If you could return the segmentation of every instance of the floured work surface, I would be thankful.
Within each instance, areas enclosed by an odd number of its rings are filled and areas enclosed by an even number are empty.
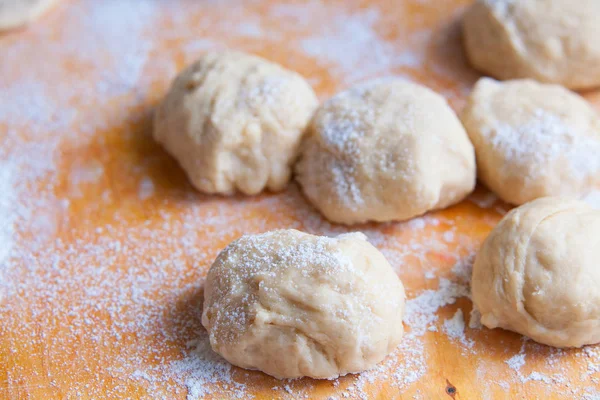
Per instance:
[[[507,331],[470,328],[469,275],[474,251],[508,208],[482,187],[460,205],[404,223],[373,224],[357,226],[385,254],[407,288],[406,336],[398,350],[373,371],[332,381],[278,381],[263,374],[231,367],[211,351],[200,321],[203,277],[218,251],[237,236],[279,228],[295,228],[321,234],[338,234],[349,229],[327,223],[305,201],[294,184],[284,193],[228,198],[205,196],[193,191],[179,166],[151,139],[151,113],[175,74],[204,51],[229,47],[258,54],[306,75],[322,99],[363,79],[395,74],[424,84],[446,96],[458,111],[478,75],[466,66],[456,22],[468,1],[432,0],[377,1],[106,1],[66,1],[28,29],[0,36],[0,399],[183,398],[383,398],[597,398],[600,394],[600,345],[577,350],[559,350],[539,345]],[[599,91],[585,96],[600,107]]]

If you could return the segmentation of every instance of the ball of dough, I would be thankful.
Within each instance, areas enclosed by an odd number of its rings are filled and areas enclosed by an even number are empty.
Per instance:
[[[318,103],[317,99],[310,85],[298,74],[258,57],[238,52],[209,52],[181,73],[174,81],[166,97],[160,105],[155,115],[154,137],[177,159],[196,188],[205,193],[231,194],[237,190],[246,194],[256,194],[267,188],[274,191],[282,190],[289,180],[301,137]]]
[[[297,179],[310,202],[330,221],[348,224],[375,221],[405,220],[435,209],[443,208],[460,201],[474,189],[476,172],[474,150],[458,118],[442,97],[425,87],[397,79],[385,79],[364,84],[343,92],[325,102],[316,112],[301,148],[301,154],[296,167]]]
[[[15,29],[25,25],[35,20],[55,4],[57,0],[0,0],[0,31]]]
[[[475,260],[472,279],[472,292],[474,305],[481,311],[483,325],[492,328],[500,327],[521,333],[541,343],[559,347],[576,347],[600,342],[600,270],[598,262],[600,258],[600,212],[582,202],[560,198],[542,198],[526,204],[508,213],[485,241]]]
[[[463,123],[475,147],[479,179],[505,201],[514,204],[522,204],[534,199],[547,196],[582,196],[600,185],[600,117],[583,98],[557,85],[543,84],[528,80],[500,82],[484,77],[476,85],[462,116]]]
[[[221,252],[210,269],[205,286],[205,298],[202,322],[208,331],[212,348],[233,364],[248,369],[256,369],[278,378],[296,378],[306,376],[316,378],[332,378],[350,373],[356,373],[373,367],[398,345],[403,333],[402,319],[405,299],[403,285],[382,254],[360,233],[345,234],[334,238],[316,236],[293,230],[279,230],[257,235],[242,236]]]
[[[543,82],[555,83],[575,89],[582,89],[600,86],[600,40],[600,0],[579,0],[575,2],[571,0],[478,0],[466,13],[463,22],[464,43],[469,60],[475,68],[500,79],[530,78]]]

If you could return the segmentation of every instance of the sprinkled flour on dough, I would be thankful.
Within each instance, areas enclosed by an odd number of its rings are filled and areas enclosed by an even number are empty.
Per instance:
[[[477,354],[478,366],[470,377],[503,387],[529,385],[566,393],[568,398],[598,397],[600,353],[594,346],[578,350],[554,350],[528,341],[523,344],[523,363],[516,371],[504,362],[520,350],[521,340],[506,334],[503,344],[490,340],[489,330],[466,327],[471,259],[486,233],[502,214],[493,208],[497,200],[483,188],[461,207],[485,212],[485,221],[450,211],[430,214],[405,223],[368,224],[355,227],[383,252],[403,280],[408,293],[404,339],[396,351],[373,370],[324,383],[310,380],[280,381],[231,366],[213,352],[200,321],[205,273],[220,249],[243,234],[290,227],[332,236],[349,230],[325,221],[308,205],[294,184],[286,192],[249,198],[205,197],[192,189],[175,163],[149,137],[153,107],[175,73],[206,50],[230,47],[259,52],[267,48],[285,49],[273,60],[291,68],[307,64],[315,69],[302,71],[324,96],[360,79],[392,74],[410,77],[462,100],[470,72],[454,72],[439,58],[434,65],[425,65],[437,43],[431,32],[451,22],[453,10],[444,2],[407,0],[403,3],[436,17],[405,21],[403,5],[391,11],[382,5],[365,8],[360,1],[273,2],[269,7],[237,0],[196,2],[147,0],[129,1],[66,1],[26,31],[0,37],[0,91],[3,101],[0,111],[0,334],[9,358],[20,362],[4,364],[0,397],[28,398],[127,398],[152,399],[252,398],[257,392],[275,398],[293,399],[326,396],[337,399],[366,398],[389,382],[389,393],[427,398],[433,384],[444,390],[447,368],[432,363],[437,341],[449,342],[453,349]],[[32,375],[26,368],[38,366],[41,359],[44,365]],[[27,387],[21,376],[37,379]],[[538,360],[534,371],[528,361]]]
[[[529,122],[517,127],[499,121],[486,135],[492,135],[492,145],[500,149],[504,154],[507,163],[521,163],[525,161],[533,166],[525,171],[531,180],[545,175],[544,166],[563,160],[565,167],[569,169],[569,174],[579,179],[583,179],[600,171],[600,144],[598,140],[586,132],[578,132],[575,127],[565,123],[563,118],[538,108],[534,113]]]

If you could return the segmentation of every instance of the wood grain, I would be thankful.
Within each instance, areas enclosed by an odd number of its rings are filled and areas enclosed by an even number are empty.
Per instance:
[[[8,108],[19,85],[27,92],[36,78],[45,84],[45,97],[56,105],[54,118],[76,109],[74,120],[60,129],[41,126],[25,111],[21,117],[0,117],[1,160],[7,163],[11,156],[36,157],[27,144],[53,143],[53,169],[30,179],[20,195],[46,199],[41,205],[19,197],[29,214],[17,216],[13,257],[6,265],[0,307],[0,399],[186,398],[187,390],[167,373],[160,375],[161,368],[183,357],[187,343],[203,331],[199,319],[202,278],[217,252],[241,233],[288,227],[328,233],[347,230],[327,223],[307,204],[294,184],[285,192],[251,197],[222,198],[200,195],[192,189],[178,165],[151,138],[152,112],[175,73],[208,48],[232,47],[256,53],[304,74],[322,99],[349,85],[368,78],[397,74],[422,83],[445,95],[458,111],[479,74],[468,67],[461,48],[458,22],[468,0],[276,1],[156,1],[153,20],[136,31],[146,47],[137,74],[129,86],[118,87],[119,77],[107,79],[105,73],[131,67],[97,43],[89,43],[96,55],[84,58],[85,46],[78,42],[74,51],[44,51],[45,46],[65,47],[71,43],[65,32],[87,34],[92,28],[78,15],[116,2],[66,1],[30,28],[0,36],[0,107]],[[371,399],[571,399],[600,394],[599,373],[587,364],[598,362],[580,350],[555,351],[502,330],[466,329],[466,338],[474,342],[472,349],[442,332],[442,324],[460,308],[467,319],[472,305],[466,297],[438,311],[438,330],[421,336],[426,370],[414,383],[399,387],[391,376],[366,383],[365,391]],[[486,189],[480,186],[470,199],[449,209],[427,215],[421,228],[405,223],[371,224],[355,227],[375,238],[400,274],[410,299],[437,286],[440,277],[456,280],[452,267],[468,259],[509,206],[496,201],[482,207],[476,203],[490,197]],[[292,393],[271,388],[282,383],[263,374],[234,368],[233,379],[246,385],[246,392],[259,399],[343,396],[357,378],[351,375],[333,382],[304,379],[288,383]],[[90,289],[106,292],[92,294],[121,301],[117,314],[98,296],[100,307],[92,306]],[[154,384],[135,376],[131,367],[140,365],[152,370]],[[506,361],[523,350],[526,357],[519,371],[510,368]],[[140,200],[140,184],[144,178],[152,182],[152,193]],[[330,57],[315,55],[314,42],[329,46]],[[228,398],[230,393],[215,386],[206,398]],[[34,221],[51,220],[52,229],[41,229]],[[599,93],[586,93],[587,98],[600,106]],[[260,32],[251,31],[247,21],[259,22]],[[403,366],[408,355],[399,353],[397,365]],[[451,230],[455,239],[444,242],[443,234]],[[163,263],[145,277],[151,263]],[[88,173],[77,181],[73,171]],[[113,241],[123,244],[108,251]],[[64,139],[48,141],[55,134]],[[304,7],[311,11],[293,14]]]

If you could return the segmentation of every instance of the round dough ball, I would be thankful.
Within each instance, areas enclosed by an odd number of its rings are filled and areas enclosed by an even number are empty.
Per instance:
[[[540,197],[553,196],[581,197],[600,185],[600,117],[583,98],[557,85],[543,84],[528,80],[500,82],[484,77],[476,85],[462,116],[463,123],[475,147],[479,178],[504,201],[519,205]]]
[[[186,69],[175,79],[166,97],[160,105],[155,115],[154,137],[172,155],[178,160],[197,190],[208,193],[231,194],[237,190],[246,194],[256,194],[267,188],[274,191],[282,190],[289,180],[301,137],[318,103],[317,99],[310,85],[298,74],[258,57],[238,52],[210,52]]]
[[[343,92],[326,101],[316,112],[302,145],[295,175],[307,198],[325,217],[334,222],[349,224],[370,221],[406,220],[431,210],[443,208],[460,201],[474,189],[476,172],[474,150],[458,118],[442,97],[425,87],[398,79],[384,79],[364,84]]]
[[[463,22],[464,43],[469,61],[476,68],[499,79],[531,78],[542,82],[555,83],[575,89],[582,89],[600,86],[600,40],[600,0],[579,0],[575,2],[571,0],[478,0],[465,14]]]
[[[56,0],[0,0],[0,31],[11,30],[25,25],[36,19],[40,16],[56,3]]]
[[[499,327],[520,333],[542,343],[558,347],[576,347],[600,342],[600,269],[598,263],[600,256],[600,212],[582,202],[560,198],[541,198],[522,206],[508,213],[485,241],[475,260],[472,279],[472,294],[474,305],[480,310],[482,323],[489,328]]]
[[[360,233],[345,234],[334,238],[316,236],[293,230],[279,230],[257,235],[242,236],[221,252],[210,269],[205,286],[202,322],[208,331],[212,348],[234,365],[249,369],[256,369],[278,378],[296,378],[306,376],[316,378],[331,378],[372,368],[398,345],[403,333],[402,321],[405,299],[403,285],[383,255]]]

